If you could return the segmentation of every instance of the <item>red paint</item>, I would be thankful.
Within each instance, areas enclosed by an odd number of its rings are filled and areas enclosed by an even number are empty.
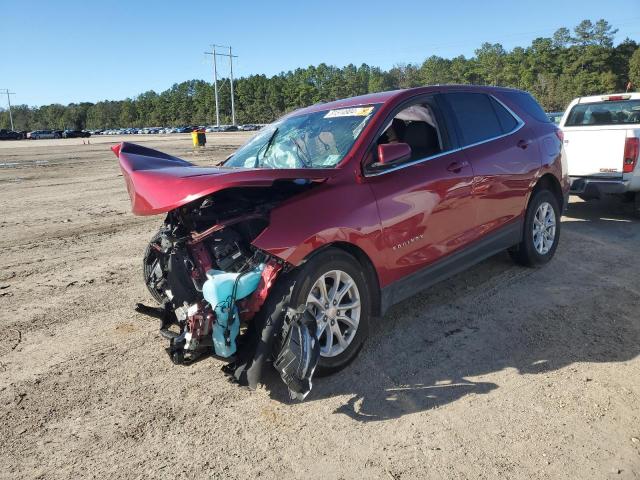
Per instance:
[[[298,169],[279,170],[265,169],[233,169],[221,167],[198,167],[184,160],[129,143],[125,142],[119,145],[119,153],[120,165],[130,195],[133,213],[137,215],[153,215],[170,211],[205,196],[227,188],[250,186],[259,187],[272,185],[275,180],[304,178],[319,181],[336,174],[336,169],[316,169],[312,170]]]
[[[383,144],[378,146],[378,160],[381,165],[387,165],[393,162],[403,161],[409,159],[411,156],[411,147],[405,143],[398,143],[394,144]]]
[[[260,309],[264,303],[275,280],[282,268],[282,266],[274,261],[270,261],[265,267],[262,272],[261,278],[257,288],[249,297],[248,297],[237,302],[240,310],[240,316],[243,321],[249,321]]]
[[[197,265],[193,270],[192,273],[193,278],[203,280],[206,278],[206,272],[212,268],[212,264],[211,255],[203,243],[199,242],[200,243],[193,243],[189,245],[189,250],[193,259]]]
[[[271,210],[268,227],[252,242],[254,246],[297,266],[310,254],[322,246],[336,242],[351,244],[364,252],[373,263],[382,287],[468,245],[498,228],[523,217],[532,188],[543,175],[550,174],[558,180],[564,194],[569,190],[568,176],[561,155],[562,144],[554,124],[536,121],[510,100],[504,89],[489,87],[455,86],[435,86],[375,94],[316,105],[294,112],[290,115],[380,102],[380,108],[340,164],[334,169],[234,169],[197,167],[180,159],[124,143],[119,152],[120,163],[130,193],[134,214],[147,215],[169,211],[208,194],[230,187],[270,186],[275,180],[305,178],[321,182],[317,187],[291,198]],[[386,174],[372,177],[364,175],[362,167],[370,157],[377,133],[390,121],[389,114],[405,101],[420,94],[466,91],[488,93],[499,99],[526,123],[520,130],[496,140],[445,154],[439,157]]]

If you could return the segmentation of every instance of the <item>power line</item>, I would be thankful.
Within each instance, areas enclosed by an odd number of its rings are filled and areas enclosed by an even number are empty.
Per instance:
[[[9,113],[11,128],[11,130],[14,130],[14,126],[12,116],[10,99],[10,95],[14,95],[15,94],[14,92],[10,92],[9,89],[3,89],[7,96],[8,109]]]

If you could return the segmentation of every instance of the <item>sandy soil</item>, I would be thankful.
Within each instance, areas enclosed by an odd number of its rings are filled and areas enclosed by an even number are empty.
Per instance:
[[[640,472],[640,225],[626,205],[615,202],[572,202],[562,224],[562,239],[554,261],[539,271],[515,267],[503,253],[399,305],[378,322],[358,360],[334,377],[318,379],[307,401],[293,404],[275,373],[267,374],[264,387],[253,393],[228,382],[220,370],[222,362],[209,358],[187,367],[172,366],[157,331],[157,323],[133,312],[136,301],[151,302],[140,279],[141,252],[162,218],[134,218],[115,157],[107,148],[119,139],[99,136],[84,146],[81,140],[0,142],[0,324],[8,337],[0,346],[0,478],[228,478],[563,479],[639,478]],[[193,153],[188,136],[136,136],[127,138],[205,164],[223,158],[248,135],[228,133],[210,136],[205,150]]]

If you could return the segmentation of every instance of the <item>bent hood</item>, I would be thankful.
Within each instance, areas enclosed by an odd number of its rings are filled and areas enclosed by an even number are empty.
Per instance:
[[[212,167],[200,167],[179,158],[148,148],[126,142],[111,147],[118,158],[132,204],[132,212],[136,215],[153,215],[167,212],[210,194],[226,189],[241,187],[268,187],[280,180],[321,182],[336,174],[336,169],[255,169]]]

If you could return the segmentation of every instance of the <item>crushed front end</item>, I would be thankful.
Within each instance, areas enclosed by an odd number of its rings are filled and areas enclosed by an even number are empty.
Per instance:
[[[283,379],[290,389],[293,398],[303,399],[311,388],[311,377],[318,359],[316,330],[302,314],[286,315],[286,307],[277,321],[261,317],[260,312],[280,275],[287,273],[293,267],[281,259],[255,247],[251,242],[269,225],[269,211],[288,198],[312,187],[312,181],[297,179],[287,179],[266,185],[218,189],[168,210],[164,223],[148,244],[143,261],[144,280],[149,291],[162,307],[138,304],[137,311],[160,319],[160,332],[170,342],[166,350],[175,364],[189,364],[204,355],[212,355],[230,361],[222,370],[237,382],[256,389],[265,360],[274,359]],[[149,191],[149,177],[142,176],[144,169],[133,170],[125,151],[113,149],[119,155],[133,204],[144,205],[146,200],[136,188],[136,180]],[[183,173],[185,169],[198,169],[159,155],[157,159],[167,165],[159,169],[150,168],[152,177],[177,168],[182,180],[190,177]],[[136,146],[127,153],[148,157],[153,151]],[[135,158],[139,165],[143,160]]]

